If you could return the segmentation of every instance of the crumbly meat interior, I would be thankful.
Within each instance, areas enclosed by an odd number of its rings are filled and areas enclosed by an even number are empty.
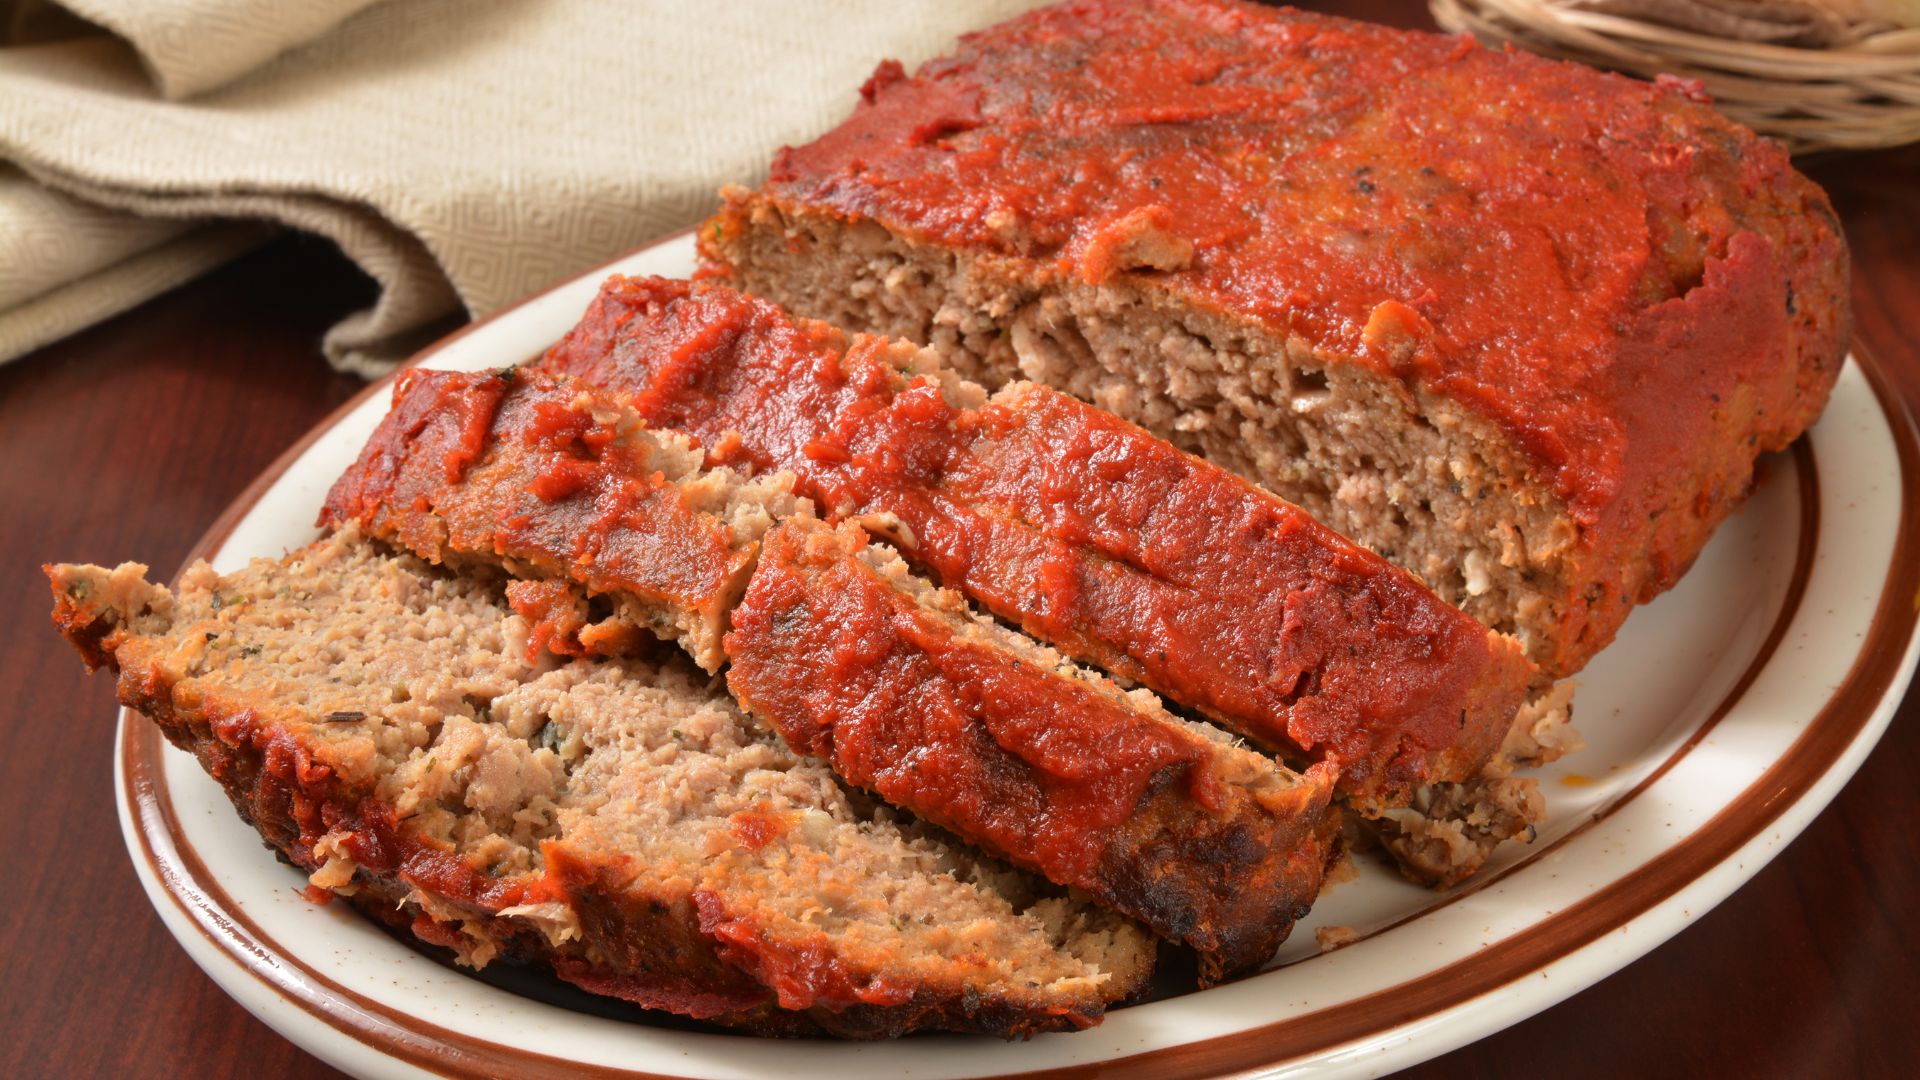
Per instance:
[[[739,710],[717,684],[685,662],[527,660],[525,622],[503,604],[497,580],[449,576],[410,556],[396,556],[347,529],[281,562],[260,561],[225,577],[201,563],[186,572],[177,597],[143,581],[141,566],[55,568],[55,587],[125,625],[136,651],[177,675],[176,698],[254,702],[349,786],[391,805],[408,831],[495,880],[530,878],[543,873],[543,841],[636,872],[634,889],[711,892],[773,942],[802,950],[829,941],[832,957],[863,978],[1038,1002],[1108,995],[1107,984],[1134,987],[1151,960],[1152,944],[1138,928],[847,795],[823,762],[798,756]],[[464,924],[459,950],[467,963],[485,964],[496,951],[486,924],[418,888],[408,899],[428,912]],[[577,914],[557,902],[499,914],[539,929],[559,950],[578,940]],[[355,866],[344,848],[321,841],[313,883],[346,894],[356,889]]]

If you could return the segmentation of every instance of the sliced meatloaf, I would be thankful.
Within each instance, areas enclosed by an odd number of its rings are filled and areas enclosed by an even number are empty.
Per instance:
[[[914,74],[882,63],[848,121],[810,145],[781,151],[760,191],[733,191],[699,237],[708,272],[811,318],[931,345],[955,371],[991,386],[1022,376],[1089,400],[1262,484],[1421,576],[1443,597],[1522,641],[1547,680],[1579,670],[1614,634],[1632,606],[1671,586],[1751,483],[1756,454],[1787,445],[1820,413],[1850,333],[1844,239],[1823,192],[1792,169],[1783,150],[1717,114],[1693,83],[1645,83],[1470,41],[1225,0],[1082,0],[1041,9],[970,37]]]
[[[913,578],[897,555],[868,545],[860,527],[797,520],[774,527],[727,638],[728,684],[743,707],[780,731],[794,748],[828,759],[845,779],[1061,884],[1071,885],[1200,953],[1202,985],[1252,969],[1268,959],[1317,894],[1333,847],[1336,819],[1327,812],[1332,778],[1324,768],[1297,777],[1206,725],[1178,721],[1144,689],[1128,693],[1016,633],[971,613],[963,597]]]
[[[1059,674],[1033,677],[1030,709],[1018,723],[978,700],[1037,662],[1017,654],[1041,648],[1003,631],[996,643],[938,649],[938,658],[969,657],[979,670],[980,686],[957,674],[942,681],[923,677],[926,655],[842,673],[848,697],[831,698],[804,685],[791,700],[771,696],[775,672],[808,672],[825,656],[858,656],[876,644],[854,616],[910,607],[900,584],[879,592],[850,551],[829,567],[796,561],[797,541],[788,539],[781,560],[760,559],[750,580],[791,581],[803,567],[846,577],[849,609],[771,634],[761,616],[754,632],[729,636],[734,681],[750,679],[760,708],[797,751],[827,757],[846,779],[1060,885],[1077,886],[1202,954],[1209,979],[1245,971],[1267,959],[1317,891],[1329,853],[1331,766],[1306,782],[1263,756],[1209,740],[1150,701],[1087,692],[1085,682]],[[611,394],[547,372],[511,373],[412,372],[361,460],[338,481],[325,520],[368,528],[430,559],[549,573],[538,605],[521,603],[524,581],[507,585],[507,594],[532,625],[530,641],[620,643],[586,620],[595,606],[623,612],[658,600],[656,551],[631,562],[599,553],[645,551],[666,536],[725,533],[714,511],[693,510],[687,498],[617,498],[636,484],[667,492],[723,486],[695,470],[669,482],[649,472],[655,440]],[[971,728],[885,724],[892,741],[866,751],[920,762],[943,759],[942,788],[930,774],[875,774],[869,758],[825,752],[836,744],[813,725],[833,719],[835,708],[880,707],[889,687],[917,708],[941,711]],[[1080,768],[1119,772],[1127,746],[1172,747],[1179,752],[1126,780],[1077,787],[1045,771],[1046,755],[1068,735],[1033,723],[1041,715],[1112,742],[1114,761]],[[753,521],[755,537],[774,516],[858,550],[860,531],[832,534],[794,503],[783,480],[726,483],[732,516]],[[1043,855],[995,809],[1012,805],[1046,810],[1053,832]],[[659,608],[669,625],[725,623],[732,601],[712,612]],[[442,426],[475,431],[464,465],[448,463]],[[567,506],[568,529],[527,528],[521,523],[559,516],[535,504]],[[950,620],[966,606],[948,595],[941,610]],[[1053,669],[1065,661],[1048,651],[1040,662]],[[804,700],[817,710],[804,716],[789,711]],[[712,589],[683,591],[703,605]],[[736,646],[752,649],[744,674]],[[962,625],[973,638],[985,633],[968,619]],[[1098,859],[1060,855],[1071,846]],[[369,477],[400,476],[384,488]],[[420,415],[447,418],[420,426]]]
[[[307,549],[224,576],[201,563],[187,570],[176,594],[144,581],[141,567],[50,566],[57,624],[91,665],[117,669],[119,696],[200,761],[269,844],[310,875],[311,896],[343,896],[480,966],[500,956],[549,964],[563,979],[646,1006],[761,1033],[879,1037],[922,1028],[1015,1035],[1088,1025],[1145,983],[1154,945],[1138,926],[973,854],[846,793],[823,762],[797,756],[686,661],[528,659],[526,622],[501,600],[499,580],[451,576],[411,556],[395,556],[347,528]]]
[[[371,536],[399,544],[434,563],[503,565],[523,579],[508,595],[537,628],[531,648],[549,647],[564,653],[613,655],[632,651],[634,634],[644,631],[681,643],[706,671],[719,669],[725,614],[745,586],[760,535],[776,516],[794,511],[782,477],[746,482],[725,468],[703,471],[701,453],[674,435],[644,432],[631,414],[548,375],[528,376],[509,368],[479,374],[407,370],[394,382],[393,408],[325,501],[322,524],[358,523]],[[612,612],[590,613],[567,583],[574,578],[615,605]]]
[[[1033,383],[1014,383],[988,399],[981,388],[935,371],[932,356],[902,342],[865,338],[849,343],[825,325],[791,318],[771,303],[718,287],[619,276],[608,282],[579,325],[540,364],[622,393],[647,424],[684,430],[707,446],[711,457],[761,475],[784,470],[824,514],[881,532],[944,583],[1061,651],[1190,707],[1265,745],[1338,770],[1342,793],[1370,810],[1406,804],[1418,785],[1475,779],[1508,730],[1532,673],[1518,646],[1441,602],[1409,575],[1320,525],[1298,508],[1099,409]]]

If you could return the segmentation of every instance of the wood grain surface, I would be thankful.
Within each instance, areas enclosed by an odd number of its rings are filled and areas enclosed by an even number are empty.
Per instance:
[[[0,1077],[337,1077],[240,1009],[189,961],[153,914],[128,862],[115,817],[110,771],[114,708],[111,679],[88,676],[50,627],[42,561],[140,559],[167,577],[214,518],[278,453],[361,385],[322,363],[317,338],[333,319],[370,301],[373,287],[327,243],[290,236],[170,295],[0,369],[0,779],[0,861],[12,887],[0,918]],[[1908,1076],[1920,1052],[1920,783],[1920,698],[1910,697],[1862,771],[1796,842],[1735,895],[1647,957],[1553,1009],[1404,1074],[1416,1077]],[[1858,334],[1896,377],[1910,405],[1920,409],[1920,147],[1807,160],[1802,166],[1832,193],[1852,243]],[[1406,0],[1317,4],[1403,25],[1426,25],[1424,9]]]

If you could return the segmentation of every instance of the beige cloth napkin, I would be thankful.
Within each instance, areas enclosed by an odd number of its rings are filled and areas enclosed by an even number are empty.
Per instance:
[[[0,0],[0,360],[12,358],[181,283],[259,242],[274,224],[327,236],[380,284],[378,302],[332,328],[323,346],[335,364],[371,375],[455,324],[699,219],[714,206],[720,183],[757,181],[776,147],[809,139],[851,110],[859,85],[882,58],[918,62],[948,49],[956,35],[1033,6],[1035,0],[299,0],[19,0]]]

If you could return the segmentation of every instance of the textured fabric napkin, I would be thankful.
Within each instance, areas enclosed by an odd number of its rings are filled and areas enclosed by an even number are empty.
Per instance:
[[[1036,0],[710,0],[701,3],[625,0],[64,0],[0,0],[0,360],[12,358],[183,282],[257,243],[277,225],[327,236],[380,284],[378,302],[333,327],[323,344],[334,363],[371,375],[453,325],[697,220],[714,206],[720,183],[757,181],[776,147],[821,133],[852,109],[860,82],[886,57],[913,64],[948,49],[957,35],[1033,6]]]

